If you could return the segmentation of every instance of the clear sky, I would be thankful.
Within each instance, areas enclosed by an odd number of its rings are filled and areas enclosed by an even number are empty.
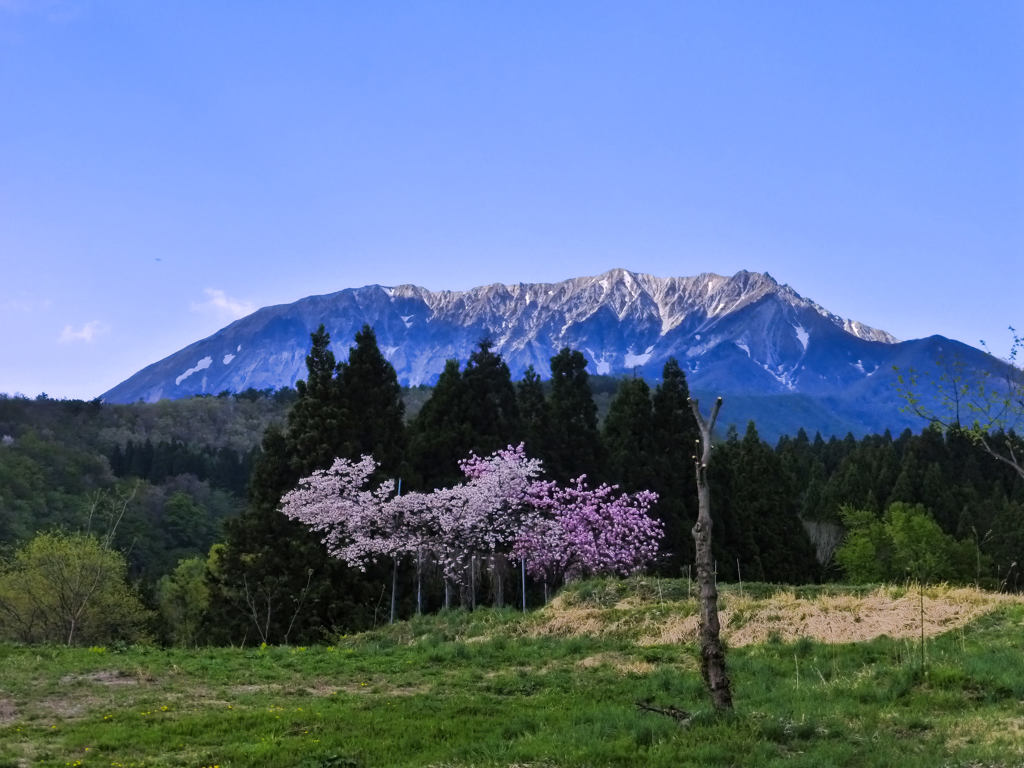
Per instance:
[[[212,333],[253,308],[372,283],[460,289],[496,282],[554,281],[620,267],[662,276],[765,271],[836,313],[911,339],[936,333],[1006,351],[1010,324],[1024,325],[1024,2],[766,0],[685,2],[475,2],[363,2],[227,0],[0,0],[0,392],[93,398],[146,365]]]

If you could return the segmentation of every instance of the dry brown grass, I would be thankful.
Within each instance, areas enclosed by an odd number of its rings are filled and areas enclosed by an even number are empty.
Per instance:
[[[655,666],[647,661],[630,658],[618,653],[599,653],[585,658],[577,662],[577,666],[584,668],[591,668],[603,666],[611,667],[621,674],[641,676],[649,674],[654,671]]]
[[[824,595],[800,599],[791,591],[782,591],[769,598],[751,598],[731,593],[724,598],[720,616],[723,637],[733,647],[765,642],[770,639],[793,641],[804,637],[827,643],[861,642],[885,635],[895,638],[917,637],[920,633],[920,597],[917,588],[883,587],[864,595]],[[696,642],[699,621],[694,602],[645,604],[634,598],[625,599],[609,609],[570,605],[559,596],[546,607],[531,628],[532,635],[585,636],[635,636],[639,646]],[[984,592],[976,589],[935,586],[924,589],[925,636],[933,636],[962,626],[1005,602],[1024,602],[1024,597]],[[660,610],[652,615],[655,605]]]

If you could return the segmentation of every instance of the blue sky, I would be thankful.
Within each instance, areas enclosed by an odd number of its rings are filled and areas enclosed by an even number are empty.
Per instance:
[[[92,398],[142,368],[261,306],[372,283],[460,289],[496,282],[553,281],[619,267],[664,276],[763,270],[834,312],[911,339],[937,333],[1004,351],[1010,324],[1020,323],[1024,232],[1024,2],[840,2],[801,0],[730,2],[261,2],[257,0],[0,0],[0,392]]]

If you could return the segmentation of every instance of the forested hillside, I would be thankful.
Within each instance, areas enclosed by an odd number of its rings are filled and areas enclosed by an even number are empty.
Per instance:
[[[272,422],[282,420],[295,394],[292,390],[277,393],[252,391],[235,396],[205,397],[148,404],[114,405],[92,402],[0,397],[0,545],[7,551],[37,531],[56,528],[100,530],[114,522],[109,517],[124,513],[115,531],[116,546],[126,552],[133,577],[151,582],[172,568],[180,555],[206,551],[220,533],[220,521],[237,514],[244,502],[249,473],[263,432]]]
[[[129,405],[0,397],[0,543],[11,577],[27,543],[41,530],[98,535],[125,559],[127,579],[159,617],[150,620],[150,631],[166,640],[191,642],[296,641],[386,621],[391,595],[398,616],[436,608],[454,599],[466,604],[539,602],[552,584],[528,574],[505,544],[467,554],[466,578],[455,583],[430,556],[382,558],[365,566],[329,557],[317,533],[280,513],[281,498],[301,480],[340,457],[353,460],[371,453],[378,463],[374,483],[400,477],[402,493],[427,493],[466,481],[460,460],[524,443],[526,456],[542,460],[545,478],[565,486],[585,474],[590,488],[613,483],[626,492],[653,491],[659,498],[649,511],[665,531],[651,569],[668,576],[686,575],[694,557],[689,531],[696,513],[692,454],[696,435],[685,374],[671,359],[654,387],[639,378],[591,378],[583,355],[567,348],[551,359],[549,381],[530,368],[518,382],[489,342],[483,340],[464,367],[451,360],[434,388],[401,389],[370,328],[362,329],[346,361],[335,361],[325,331],[313,334],[306,379],[293,389]],[[797,433],[769,446],[752,423],[721,435],[711,465],[717,573],[724,581],[813,582],[842,576],[864,580],[914,577],[904,553],[909,538],[926,544],[939,563],[925,576],[1017,590],[1024,553],[1024,486],[1013,469],[993,459],[967,433],[934,429],[842,439]],[[837,559],[845,533],[848,546]]]

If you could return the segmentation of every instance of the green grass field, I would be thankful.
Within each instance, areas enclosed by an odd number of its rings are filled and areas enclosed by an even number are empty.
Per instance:
[[[736,708],[726,717],[711,713],[698,672],[696,646],[686,637],[666,643],[662,629],[692,621],[697,606],[685,596],[686,582],[596,582],[575,585],[546,608],[524,616],[511,610],[454,611],[416,619],[368,633],[339,638],[331,646],[185,650],[144,647],[79,649],[0,646],[0,766],[772,766],[1024,766],[1024,602],[934,588],[927,590],[926,617],[933,617],[922,670],[919,640],[908,631],[849,643],[823,643],[805,635],[791,640],[794,621],[805,628],[872,625],[918,599],[914,590],[784,590],[755,585],[723,591]],[[637,708],[639,701],[685,709],[694,715],[686,724]],[[760,636],[743,636],[754,625],[764,626]],[[942,612],[951,603],[965,608]]]

